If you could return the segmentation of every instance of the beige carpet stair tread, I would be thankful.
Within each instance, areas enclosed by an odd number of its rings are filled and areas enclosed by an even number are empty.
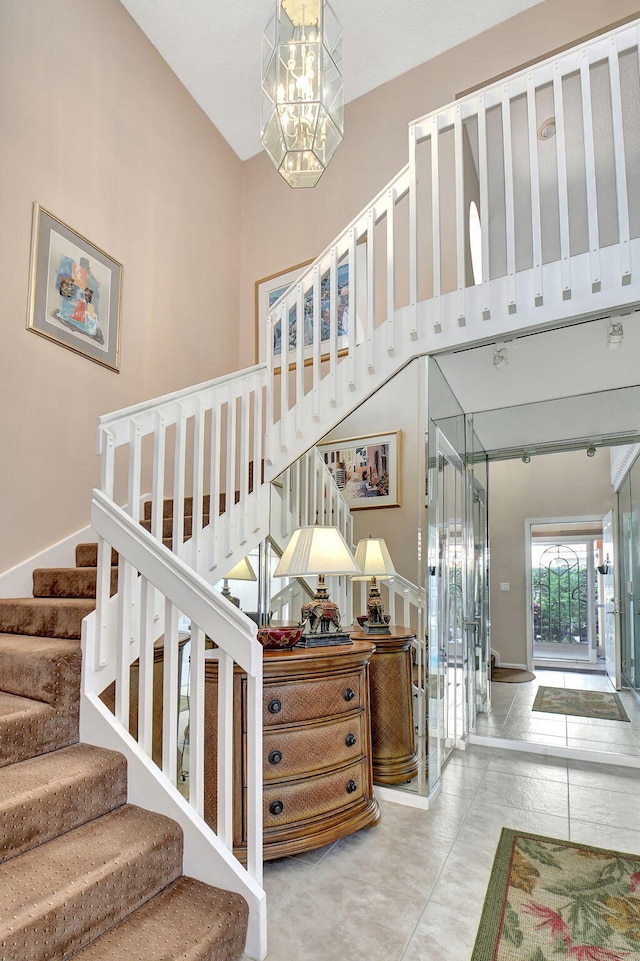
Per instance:
[[[33,597],[92,598],[96,598],[97,567],[85,567],[36,569],[33,573]],[[116,593],[118,575],[117,568],[111,568],[111,594]]]
[[[76,700],[79,696],[81,661],[81,651],[77,640],[42,636],[24,636],[13,633],[0,633],[0,683],[3,691],[55,704],[62,699],[66,700],[72,695]],[[64,690],[68,685],[71,690]]]
[[[179,827],[168,818],[130,805],[126,805],[0,865],[0,958],[12,961],[62,961],[100,935],[181,875],[182,837]]]
[[[29,598],[14,598],[12,599],[0,599],[0,632],[7,633],[80,639],[82,619],[95,609],[95,599]]]
[[[124,756],[116,752],[84,744],[77,744],[70,747],[6,766],[0,770],[0,862],[15,856],[125,804],[127,797],[127,770]]]
[[[90,543],[83,543],[76,546],[75,555],[76,567],[97,567],[98,561],[98,546],[96,542]],[[111,562],[112,566],[117,566],[118,562],[118,553],[112,548],[111,557]]]
[[[78,716],[77,707],[69,716],[63,715],[54,707],[42,702],[0,691],[0,767],[22,761],[75,743],[78,739]]]
[[[246,902],[239,895],[212,887],[190,878],[182,877],[75,956],[80,961],[237,961],[243,952],[248,912]]]

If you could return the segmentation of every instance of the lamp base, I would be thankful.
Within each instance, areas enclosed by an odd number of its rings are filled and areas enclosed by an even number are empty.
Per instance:
[[[303,635],[295,646],[298,648],[305,648],[320,647],[338,645],[350,645],[353,643],[348,633],[321,633],[308,633]]]

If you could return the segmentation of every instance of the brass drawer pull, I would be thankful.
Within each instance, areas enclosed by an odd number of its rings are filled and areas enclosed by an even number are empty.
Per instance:
[[[348,687],[344,692],[343,696],[344,700],[348,702],[350,701],[356,696],[354,691],[350,688]]]
[[[350,733],[346,736],[345,740],[345,744],[349,747],[351,747],[356,744],[357,740],[356,736],[352,733]]]
[[[279,750],[273,750],[269,753],[268,758],[269,762],[274,765],[280,763],[282,759],[282,752]]]
[[[284,808],[284,803],[280,800],[275,800],[271,802],[269,810],[272,815],[277,815],[281,814]]]
[[[357,789],[357,783],[352,779],[350,780],[349,780],[346,786],[346,791],[349,795],[350,794],[354,793]]]
[[[272,699],[268,704],[268,711],[272,714],[276,714],[280,712],[282,708],[282,702],[278,699]]]

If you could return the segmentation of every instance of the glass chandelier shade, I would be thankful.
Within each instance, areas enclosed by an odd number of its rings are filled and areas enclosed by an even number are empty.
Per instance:
[[[261,142],[279,172],[291,187],[315,187],[343,138],[344,96],[341,73],[342,57],[342,29],[327,0],[276,0],[276,12],[267,25],[263,41]]]

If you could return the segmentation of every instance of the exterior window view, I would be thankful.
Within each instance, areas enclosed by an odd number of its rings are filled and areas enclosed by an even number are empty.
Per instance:
[[[632,961],[640,957],[640,259],[640,14],[630,0],[501,0],[473,5],[379,0],[161,0],[83,0],[7,0],[0,5],[5,135],[2,139],[4,271],[0,588],[0,957],[4,961],[300,961]]]

